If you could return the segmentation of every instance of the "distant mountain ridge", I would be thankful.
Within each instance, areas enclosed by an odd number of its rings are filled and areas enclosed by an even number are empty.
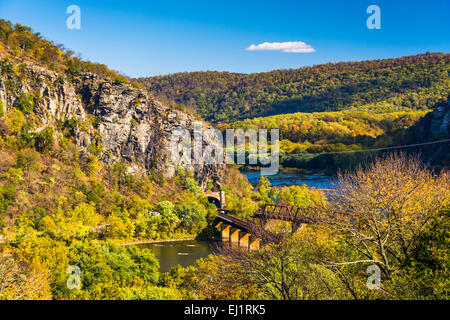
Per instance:
[[[407,110],[428,109],[450,93],[450,54],[438,53],[428,53],[400,58],[354,62],[331,63],[296,69],[271,71],[263,73],[243,74],[224,72],[199,72],[183,73],[136,79],[158,98],[195,109],[206,120],[213,122],[231,122],[244,119],[285,113],[304,112],[338,111],[353,108],[370,109],[376,113],[381,107],[383,112]]]

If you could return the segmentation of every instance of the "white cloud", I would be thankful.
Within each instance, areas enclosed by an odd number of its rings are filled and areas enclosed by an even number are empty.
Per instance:
[[[288,42],[265,42],[257,45],[253,44],[246,48],[247,51],[275,51],[277,50],[288,53],[306,53],[315,52],[314,48],[304,42],[298,41],[292,41]]]

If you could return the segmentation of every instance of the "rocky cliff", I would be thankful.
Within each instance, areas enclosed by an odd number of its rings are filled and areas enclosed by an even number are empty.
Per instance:
[[[443,140],[450,139],[450,98],[445,102],[438,103],[435,107],[434,110],[425,116],[418,124],[411,128],[409,143],[424,143]],[[450,142],[442,142],[442,143],[426,145],[422,146],[421,149],[422,156],[428,165],[441,169],[448,170],[450,167]]]
[[[73,131],[77,145],[85,149],[93,143],[100,144],[101,153],[100,159],[106,162],[113,162],[124,158],[129,164],[132,171],[155,169],[166,177],[173,177],[178,165],[171,161],[170,138],[173,132],[178,129],[193,131],[194,117],[180,111],[167,108],[157,101],[147,92],[127,84],[113,82],[99,77],[93,74],[85,74],[70,79],[35,65],[28,65],[19,75],[4,73],[0,76],[0,100],[6,113],[24,92],[40,97],[34,111],[39,117],[39,124],[34,130],[38,131],[48,126],[54,126],[58,123],[75,120],[77,124]],[[221,181],[224,166],[203,164],[181,166],[191,171],[204,188],[209,181]],[[203,143],[215,143],[215,141],[206,141]]]

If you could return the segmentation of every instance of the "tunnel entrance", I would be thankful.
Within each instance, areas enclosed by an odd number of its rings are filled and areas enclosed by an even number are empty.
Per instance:
[[[218,208],[225,208],[225,195],[224,191],[216,192],[208,191],[206,194],[208,201],[209,202],[213,204]]]

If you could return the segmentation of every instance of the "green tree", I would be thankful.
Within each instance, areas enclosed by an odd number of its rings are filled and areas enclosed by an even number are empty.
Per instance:
[[[206,227],[207,223],[206,219],[207,211],[203,205],[199,203],[184,203],[177,207],[177,214],[181,222],[181,226],[186,229],[189,233],[193,234],[197,233]]]
[[[41,152],[44,152],[52,150],[54,146],[55,141],[54,136],[54,130],[52,127],[48,126],[36,134],[35,141],[35,145],[37,150]]]
[[[259,181],[256,187],[256,196],[259,201],[260,206],[261,205],[274,202],[277,196],[277,190],[275,187],[271,187],[271,183],[270,183],[269,179],[264,176],[261,176]]]

